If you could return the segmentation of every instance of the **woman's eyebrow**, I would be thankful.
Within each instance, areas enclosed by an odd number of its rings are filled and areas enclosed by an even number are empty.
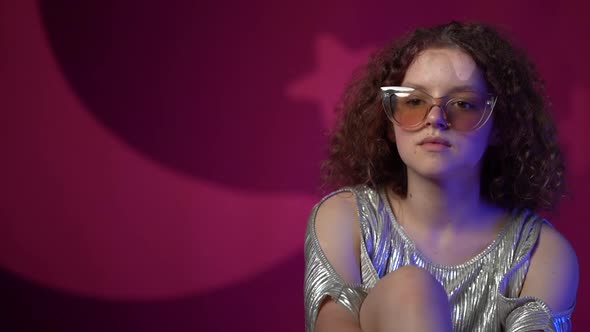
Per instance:
[[[485,93],[485,91],[482,91],[471,85],[462,85],[453,87],[449,90],[448,89],[447,95],[459,92],[470,92],[481,93]],[[427,88],[420,84],[416,84],[409,82],[406,83],[402,85],[405,86],[410,87],[421,90],[430,94],[431,93]]]

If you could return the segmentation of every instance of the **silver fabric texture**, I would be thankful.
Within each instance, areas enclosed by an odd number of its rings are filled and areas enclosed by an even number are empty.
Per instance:
[[[358,318],[361,305],[367,294],[380,278],[402,266],[417,265],[430,272],[444,287],[453,310],[452,318],[454,331],[504,331],[511,332],[537,330],[562,332],[571,330],[571,314],[573,309],[553,314],[542,300],[532,297],[518,297],[528,269],[532,252],[537,243],[542,225],[548,222],[526,209],[514,210],[509,220],[492,243],[483,251],[466,262],[459,265],[447,266],[433,263],[415,248],[414,244],[397,222],[383,190],[376,190],[364,185],[338,190],[326,196],[312,209],[305,236],[305,259],[306,263],[304,293],[306,332],[313,332],[316,318],[323,299],[328,296],[351,311]],[[321,203],[329,197],[342,191],[351,191],[356,197],[361,234],[361,284],[347,284],[334,270],[322,251],[315,233],[315,216]]]

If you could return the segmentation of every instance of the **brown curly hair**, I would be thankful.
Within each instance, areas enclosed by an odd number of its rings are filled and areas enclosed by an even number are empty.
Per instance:
[[[490,91],[499,97],[494,112],[494,132],[497,143],[488,147],[483,157],[483,166],[481,176],[481,194],[484,199],[505,208],[527,208],[533,210],[552,210],[565,192],[564,159],[557,142],[555,126],[549,112],[543,83],[534,67],[523,52],[516,48],[493,28],[485,24],[452,22],[444,25],[418,29],[406,37],[392,42],[372,56],[367,66],[349,85],[338,107],[339,121],[330,138],[329,157],[322,165],[325,186],[332,187],[365,184],[374,187],[392,183],[394,192],[404,198],[407,193],[406,167],[388,136],[391,124],[382,109],[379,86],[400,85],[407,69],[418,54],[428,48],[457,47],[471,56],[483,72]]]

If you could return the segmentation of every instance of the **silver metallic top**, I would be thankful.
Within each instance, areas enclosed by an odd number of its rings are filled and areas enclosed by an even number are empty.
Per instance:
[[[453,310],[452,316],[454,331],[526,331],[533,330],[556,331],[570,331],[573,307],[563,312],[553,314],[542,300],[532,297],[518,297],[528,269],[532,252],[538,240],[542,225],[548,222],[526,209],[512,211],[510,218],[493,242],[483,251],[466,262],[458,265],[448,266],[433,263],[418,250],[397,221],[389,204],[385,192],[364,186],[350,188],[344,188],[327,195],[313,208],[308,223],[305,238],[305,254],[306,266],[304,291],[306,331],[313,332],[320,304],[326,295],[345,307],[358,317],[361,305],[369,290],[386,274],[406,265],[417,265],[429,271],[444,287]],[[347,284],[334,270],[322,251],[315,233],[315,218],[319,205],[329,197],[342,191],[351,191],[356,197],[362,239],[360,252],[361,284]]]

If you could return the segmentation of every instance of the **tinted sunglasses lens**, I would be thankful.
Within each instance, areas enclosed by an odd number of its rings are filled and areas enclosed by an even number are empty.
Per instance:
[[[393,93],[391,100],[394,120],[402,127],[412,127],[418,125],[423,121],[431,106],[431,98],[418,91],[414,91],[410,92],[397,92]]]
[[[446,106],[446,110],[448,121],[455,130],[466,131],[477,129],[481,124],[483,126],[484,118],[487,119],[486,115],[492,110],[485,99],[475,96],[466,96],[459,98],[450,100]]]

